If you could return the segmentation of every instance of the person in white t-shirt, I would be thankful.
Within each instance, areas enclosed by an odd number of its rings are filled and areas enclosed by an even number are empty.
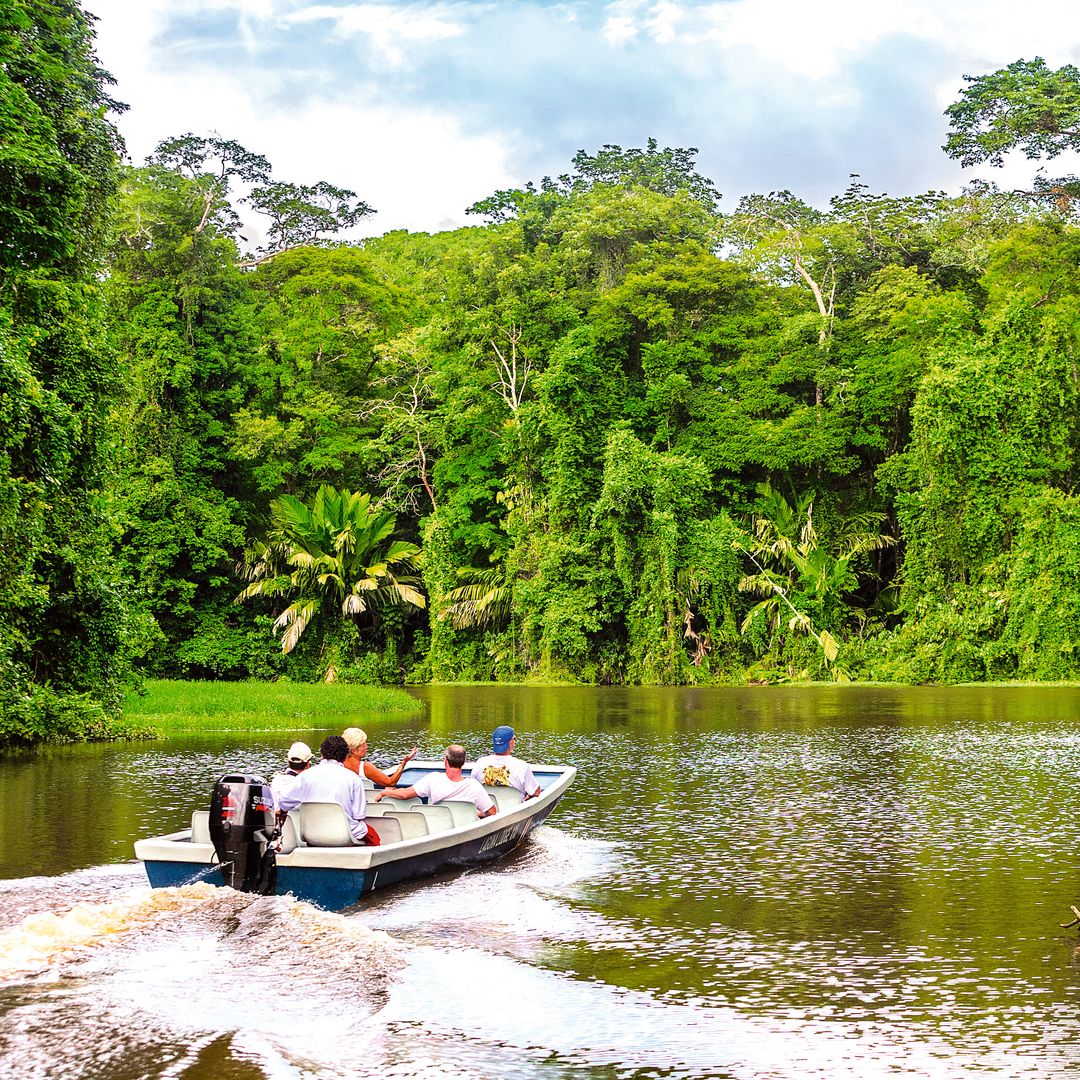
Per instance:
[[[281,794],[277,801],[278,808],[286,813],[305,802],[336,802],[343,808],[354,845],[378,846],[380,842],[377,832],[366,823],[366,797],[364,785],[358,776],[344,767],[344,761],[348,753],[347,742],[340,736],[332,735],[325,738],[320,748],[321,760],[319,764],[301,773]]]
[[[528,763],[511,755],[516,741],[513,727],[503,725],[496,728],[493,733],[493,753],[477,759],[472,768],[472,777],[484,785],[494,786],[513,787],[521,793],[523,800],[540,796],[542,790],[535,778]]]
[[[404,788],[388,788],[375,792],[372,796],[373,801],[378,802],[387,797],[398,800],[420,797],[427,799],[429,804],[452,800],[473,802],[479,819],[495,814],[497,809],[493,799],[475,779],[462,776],[462,768],[465,764],[466,754],[464,747],[456,744],[448,747],[444,759],[444,774],[432,773],[423,777],[412,786]]]

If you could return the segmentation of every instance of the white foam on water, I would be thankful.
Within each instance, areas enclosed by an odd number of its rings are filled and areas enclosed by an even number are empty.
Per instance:
[[[145,874],[140,863],[106,865],[80,870],[56,877],[31,877],[0,881],[0,929],[14,926],[27,916],[37,912],[62,912],[81,902],[101,903],[149,888]]]
[[[30,890],[38,892],[61,885],[78,887],[81,883],[105,885],[137,880],[146,885],[146,879],[142,863],[136,862],[109,864],[80,869],[56,876],[42,876],[6,879],[0,880],[0,895]]]
[[[572,903],[578,894],[578,883],[596,876],[617,857],[614,844],[580,839],[546,826],[532,835],[527,845],[508,861],[479,867],[444,880],[426,881],[376,897],[359,914],[370,925],[393,933],[411,944],[485,941],[495,950],[528,956],[545,943],[603,937],[612,932],[610,921]]]
[[[508,1075],[513,1064],[518,1072],[527,1061],[559,1060],[562,1064],[624,1070],[653,1070],[675,1076],[825,1080],[909,1076],[973,1077],[1006,1066],[1005,1061],[966,1060],[945,1046],[913,1043],[910,1032],[878,1027],[818,1024],[748,1017],[733,1009],[664,1003],[648,994],[534,969],[508,958],[476,950],[445,950],[417,947],[378,1017],[388,1028],[411,1032],[403,1047],[415,1046],[417,1067],[428,1068],[437,1049],[446,1069],[466,1044],[475,1066],[488,1076]]]
[[[603,1075],[656,1071],[673,1076],[768,1080],[875,1080],[880,1077],[1019,1075],[1006,1059],[967,1060],[933,1038],[896,1026],[767,1018],[705,1003],[669,1002],[651,994],[545,969],[541,950],[596,942],[631,943],[636,929],[579,904],[586,881],[611,867],[620,854],[614,845],[581,840],[546,826],[515,857],[492,866],[389,892],[348,916],[319,910],[289,897],[256,897],[203,883],[168,889],[134,888],[129,867],[79,875],[91,894],[110,880],[124,890],[105,903],[76,902],[61,912],[36,911],[0,935],[0,988],[13,1006],[0,1020],[5,1059],[33,1080],[81,1075],[132,1075],[133,1062],[144,1062],[146,1075],[210,1077],[211,1061],[225,1058],[255,1067],[269,1080],[354,1077],[504,1080],[596,1070]],[[41,881],[47,896],[61,895],[78,875]]]
[[[80,959],[86,950],[101,947],[117,935],[148,925],[166,916],[192,913],[200,906],[213,901],[218,890],[207,884],[164,890],[152,890],[148,887],[106,903],[77,903],[62,912],[43,911],[28,915],[12,928],[0,933],[0,983],[34,974],[43,974],[48,967],[58,961],[70,960],[76,953]]]
[[[16,1006],[0,1016],[0,1040],[7,1060],[24,1062],[23,1076],[60,1077],[79,1075],[79,1060],[94,1061],[95,1075],[108,1076],[118,1055],[154,1063],[153,1075],[183,1075],[190,1066],[201,1069],[200,1048],[224,1036],[230,1044],[228,1054],[254,1061],[266,1076],[348,1075],[356,1053],[368,1053],[384,1032],[367,1022],[385,999],[388,976],[403,963],[402,946],[359,920],[320,910],[289,897],[257,897],[202,883],[174,888],[149,890],[104,904],[76,904],[64,913],[35,913],[0,936],[0,988]],[[77,1035],[78,1053],[53,1047],[58,1029]],[[347,1029],[356,1032],[346,1041],[339,1036]]]

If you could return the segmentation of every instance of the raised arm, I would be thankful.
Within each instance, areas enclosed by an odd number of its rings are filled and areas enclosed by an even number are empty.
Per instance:
[[[386,788],[394,788],[409,763],[418,751],[418,747],[414,747],[402,760],[398,767],[390,774],[385,773],[376,766],[365,759],[363,765],[364,775],[370,780]]]

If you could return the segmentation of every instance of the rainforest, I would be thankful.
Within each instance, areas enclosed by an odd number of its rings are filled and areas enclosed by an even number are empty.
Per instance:
[[[342,178],[306,186],[278,179],[266,157],[220,134],[167,133],[144,164],[126,164],[107,75],[96,66],[92,24],[76,4],[19,0],[2,6],[0,86],[0,742],[107,737],[123,732],[122,694],[143,679],[365,683],[512,682],[662,685],[847,681],[913,683],[1076,680],[1080,675],[1080,368],[1080,239],[1077,178],[1037,175],[1027,191],[976,183],[958,193],[879,194],[856,176],[823,207],[782,190],[727,201],[687,147],[605,145],[576,153],[561,176],[534,178],[475,202],[469,228],[341,240],[373,210]],[[942,120],[943,152],[965,163],[998,163],[1011,148],[1046,162],[1080,145],[1080,72],[1033,59],[969,81]],[[242,234],[247,214],[263,216],[266,242],[254,249]]]

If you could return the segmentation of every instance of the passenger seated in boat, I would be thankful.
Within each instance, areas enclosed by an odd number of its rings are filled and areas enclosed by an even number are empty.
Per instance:
[[[493,733],[493,753],[477,759],[472,768],[472,777],[483,784],[491,786],[513,787],[521,793],[523,800],[540,796],[542,789],[535,778],[528,763],[512,755],[516,739],[514,729],[506,724],[496,728]]]
[[[475,779],[462,776],[462,768],[465,764],[466,754],[464,747],[455,744],[448,747],[444,759],[444,774],[432,773],[423,777],[410,787],[384,789],[373,794],[373,801],[378,802],[387,797],[399,800],[421,797],[433,804],[449,800],[473,802],[479,819],[495,814],[497,808],[492,798]]]
[[[295,777],[308,769],[311,765],[312,751],[306,743],[295,741],[289,749],[285,770],[275,773],[270,782],[271,789],[276,808],[284,790],[293,783]],[[278,819],[284,819],[284,813],[278,809]]]
[[[285,788],[279,801],[279,808],[286,813],[305,802],[337,802],[345,812],[353,842],[357,845],[379,845],[380,841],[377,833],[365,821],[367,807],[364,785],[358,776],[343,767],[349,748],[341,736],[332,735],[323,740],[320,750],[322,760],[318,764],[302,773]]]
[[[405,756],[397,768],[390,774],[385,773],[369,761],[364,760],[368,750],[367,736],[363,730],[352,726],[341,733],[349,748],[349,753],[345,761],[345,768],[383,787],[395,787],[408,763],[418,753],[418,747],[414,747]]]

